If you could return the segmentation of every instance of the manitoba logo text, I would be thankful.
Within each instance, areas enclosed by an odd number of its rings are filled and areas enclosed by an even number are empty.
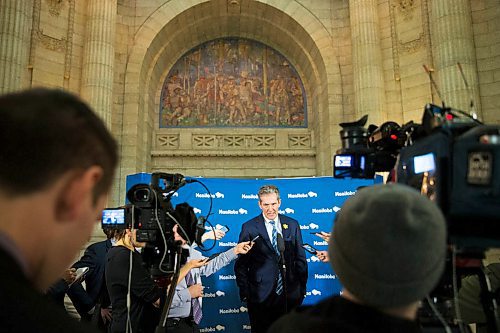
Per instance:
[[[294,214],[295,212],[295,210],[291,208],[286,208],[283,210],[279,210],[279,214]]]
[[[238,210],[234,209],[225,210],[223,209],[219,209],[218,213],[221,215],[244,215],[248,214],[248,212],[247,210],[243,208],[239,208]]]
[[[290,193],[286,196],[290,199],[308,198],[318,197],[318,194],[312,191],[307,192],[309,193]]]
[[[328,213],[338,212],[341,208],[336,206],[335,206],[331,208],[330,207],[322,208],[312,208],[311,211],[313,214]]]
[[[321,279],[319,280],[328,279],[336,279],[336,275],[332,274],[314,274],[314,279]]]
[[[219,314],[235,314],[240,313],[240,309],[238,308],[230,308],[228,309],[219,309]]]
[[[224,199],[225,195],[224,194],[220,192],[216,192],[215,194],[201,193],[195,193],[195,197],[198,198],[203,198],[210,199],[208,198],[217,199]]]
[[[311,230],[319,229],[319,225],[316,224],[312,222],[308,225],[300,225],[300,229],[302,230],[306,230],[313,229]]]
[[[313,289],[312,291],[306,293],[306,295],[311,296],[309,295],[318,296],[322,295],[322,292],[320,290]]]
[[[313,255],[314,256],[310,256],[312,257],[305,260],[308,262],[320,262],[319,258],[318,257]]]
[[[248,194],[242,193],[241,198],[244,199],[258,199],[258,195],[256,194]]]
[[[200,328],[199,331],[200,333],[213,332],[225,331],[225,326],[218,324],[220,325],[218,325],[214,327],[210,327]]]
[[[237,243],[235,242],[222,242],[222,241],[218,243],[219,247],[232,247],[237,246]]]
[[[351,196],[355,194],[357,192],[353,191],[345,191],[337,192],[336,190],[335,194],[335,198],[336,197]]]
[[[221,297],[225,296],[225,292],[219,290],[214,293],[204,293],[203,296],[205,298],[212,298]]]

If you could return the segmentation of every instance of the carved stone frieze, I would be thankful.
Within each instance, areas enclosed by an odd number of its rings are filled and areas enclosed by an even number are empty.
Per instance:
[[[404,52],[411,53],[416,51],[421,48],[425,44],[426,38],[424,32],[421,32],[417,38],[413,40],[406,42],[399,40],[399,49]]]
[[[177,148],[179,145],[179,137],[178,133],[173,135],[158,135],[157,138],[157,146],[164,148]]]
[[[64,0],[45,0],[45,1],[49,7],[49,13],[54,16],[59,16],[64,5]]]
[[[311,139],[309,134],[299,134],[301,135],[293,134],[289,134],[288,137],[288,144],[289,148],[310,148],[311,146]]]
[[[416,7],[416,1],[414,0],[398,0],[397,4],[396,4],[399,11],[405,20],[407,20],[411,18]]]
[[[41,31],[40,29],[36,31],[36,39],[41,42],[42,45],[48,49],[55,51],[63,52],[66,50],[67,46],[67,42],[66,38],[58,39],[44,34],[42,30]]]
[[[217,135],[194,135],[192,138],[192,144],[193,148],[215,148],[219,147],[218,141],[219,142]]]
[[[428,17],[427,0],[389,0],[390,5],[389,10],[394,71],[394,77],[396,81],[400,81],[400,56],[406,54],[413,53],[426,48],[429,54],[430,46],[428,45],[430,38],[430,33]]]
[[[192,148],[195,149],[218,148],[248,148],[253,149],[270,148],[274,148],[276,143],[275,135],[197,135],[192,136]]]

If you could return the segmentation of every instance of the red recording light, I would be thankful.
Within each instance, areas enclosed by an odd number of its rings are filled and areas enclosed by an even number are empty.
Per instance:
[[[391,134],[390,137],[392,140],[397,140],[397,135],[393,134]]]
[[[449,114],[445,114],[447,115],[445,116],[448,121],[449,121],[453,120],[454,116],[453,115],[448,113]]]

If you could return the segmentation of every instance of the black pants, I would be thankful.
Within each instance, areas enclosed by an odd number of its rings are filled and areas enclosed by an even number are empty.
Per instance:
[[[249,302],[248,305],[249,316],[251,325],[251,333],[265,333],[274,321],[275,321],[280,317],[285,314],[285,299],[284,294],[278,295],[273,291],[266,299],[263,303],[257,303]]]
[[[199,328],[197,324],[190,318],[183,318],[179,319],[167,319],[167,325],[166,325],[168,333],[197,333],[199,332]]]

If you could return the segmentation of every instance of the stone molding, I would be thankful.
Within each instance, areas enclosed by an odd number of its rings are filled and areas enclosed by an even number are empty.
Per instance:
[[[66,38],[59,39],[46,35],[43,33],[43,29],[39,29],[35,31],[36,35],[36,39],[41,42],[42,45],[46,48],[53,51],[64,52],[66,51],[67,46],[67,42]]]
[[[391,33],[392,47],[393,61],[394,77],[397,82],[401,79],[400,72],[400,57],[401,55],[414,53],[426,47],[428,50],[426,56],[430,58],[430,48],[429,44],[430,38],[430,27],[428,17],[428,0],[389,0],[389,13]],[[409,25],[410,21],[419,19],[418,17],[414,17],[418,8],[420,8],[421,15],[420,16],[420,23],[421,31],[411,39],[407,40],[402,40],[399,35],[398,30],[398,18],[400,18]]]
[[[194,150],[196,151],[185,149],[187,150],[173,150],[163,151],[155,150],[151,151],[151,157],[316,157],[316,151],[311,149],[307,150],[264,150],[260,151],[252,150],[236,150],[232,151],[222,150]]]
[[[184,149],[201,150],[222,149],[231,150],[244,149],[257,150],[280,149],[312,149],[312,144],[311,133],[247,133],[238,134],[230,133],[187,133],[183,131],[182,133],[156,133],[155,146],[159,150],[177,148],[181,147]]]

